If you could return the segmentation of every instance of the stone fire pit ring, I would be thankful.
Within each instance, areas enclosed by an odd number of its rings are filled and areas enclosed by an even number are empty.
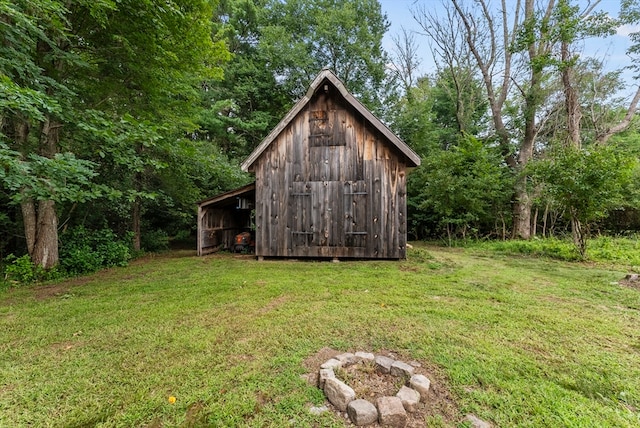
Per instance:
[[[352,423],[358,426],[367,425],[377,422],[384,426],[397,427],[405,427],[408,417],[407,412],[411,413],[415,412],[420,401],[426,401],[431,382],[427,377],[421,374],[415,374],[417,363],[409,364],[386,356],[363,352],[344,353],[328,360],[320,366],[318,381],[318,387],[323,390],[329,402],[342,412],[346,411]],[[335,370],[353,365],[364,363],[369,363],[374,365],[376,371],[380,373],[408,379],[405,385],[401,387],[395,396],[384,396],[377,399],[375,405],[364,399],[357,399],[355,391],[348,385],[336,377]]]

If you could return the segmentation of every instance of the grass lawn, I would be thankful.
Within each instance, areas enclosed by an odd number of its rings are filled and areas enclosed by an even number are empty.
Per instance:
[[[640,290],[617,284],[628,268],[501,255],[489,251],[419,247],[410,251],[409,260],[400,262],[350,262],[256,261],[246,256],[216,255],[199,258],[186,251],[144,258],[129,266],[63,282],[0,291],[0,427],[43,426],[68,427],[100,426],[147,427],[198,426],[344,426],[344,421],[330,412],[315,417],[307,409],[325,402],[322,392],[303,381],[304,361],[326,347],[342,351],[395,352],[433,370],[435,386],[449,393],[459,413],[453,420],[433,415],[425,421],[428,426],[463,426],[462,417],[469,412],[500,427],[636,427],[640,425]]]

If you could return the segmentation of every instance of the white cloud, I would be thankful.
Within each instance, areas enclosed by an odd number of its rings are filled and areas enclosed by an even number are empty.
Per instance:
[[[616,34],[619,36],[628,37],[631,33],[635,33],[640,31],[640,25],[634,25],[626,24],[621,26],[616,29]]]

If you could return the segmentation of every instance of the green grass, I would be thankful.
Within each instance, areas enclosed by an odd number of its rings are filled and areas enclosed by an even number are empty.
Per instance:
[[[273,426],[344,426],[343,421],[329,414],[312,416],[307,406],[324,403],[323,393],[302,381],[303,361],[325,346],[344,351],[395,351],[435,369],[459,407],[460,419],[470,412],[501,427],[636,427],[640,422],[640,291],[613,283],[625,274],[628,266],[609,267],[520,256],[514,257],[473,249],[417,247],[404,262],[349,262],[255,261],[250,258],[227,255],[197,258],[187,251],[142,259],[126,267],[54,284],[10,289],[0,292],[0,426],[82,427],[87,426]],[[440,427],[454,424],[434,416],[428,420]],[[168,402],[169,395],[177,398],[175,405]]]
[[[532,255],[567,261],[578,261],[582,258],[570,239],[547,238],[543,239],[535,238],[530,240],[485,241],[467,242],[461,244],[465,247],[506,254],[517,255]],[[631,270],[640,271],[640,240],[636,238],[625,238],[603,236],[587,240],[587,253],[586,260],[600,263],[629,266]]]

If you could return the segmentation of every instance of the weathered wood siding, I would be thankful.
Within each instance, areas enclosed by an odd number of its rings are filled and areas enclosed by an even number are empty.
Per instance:
[[[215,208],[207,207],[198,211],[198,255],[202,255],[214,252],[220,249],[228,249],[232,248],[235,242],[235,235],[250,228],[250,210],[241,210],[225,208]]]
[[[333,87],[329,86],[329,92],[319,91],[261,155],[254,165],[256,180],[256,255],[284,257],[336,257],[400,259],[406,257],[406,167],[400,156],[384,141],[384,137],[345,102]]]

